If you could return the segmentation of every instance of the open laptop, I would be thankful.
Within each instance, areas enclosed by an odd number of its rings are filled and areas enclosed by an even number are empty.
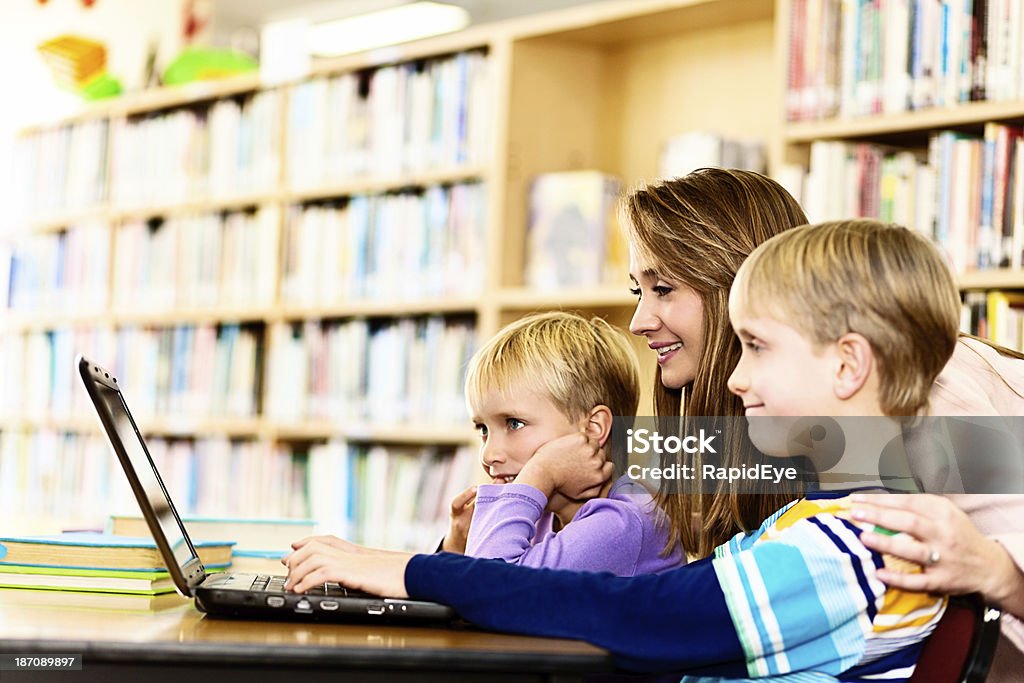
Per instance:
[[[179,593],[186,597],[194,597],[198,608],[212,615],[222,616],[348,622],[358,621],[445,622],[456,619],[456,613],[448,606],[432,602],[388,598],[350,591],[334,583],[326,584],[304,594],[297,594],[283,589],[285,577],[240,573],[206,573],[187,531],[151,457],[113,374],[80,355],[77,363],[82,379],[138,502],[144,517]]]

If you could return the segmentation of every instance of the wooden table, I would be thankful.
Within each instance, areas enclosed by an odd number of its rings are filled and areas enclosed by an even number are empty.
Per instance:
[[[607,651],[581,642],[490,633],[467,628],[437,628],[377,625],[344,625],[215,619],[198,612],[189,600],[156,611],[115,609],[77,604],[74,598],[58,592],[0,589],[0,653],[38,655],[83,654],[82,671],[0,671],[2,683],[27,680],[184,682],[193,681],[262,681],[288,678],[298,683],[354,680],[445,681],[573,681],[590,672],[610,671],[612,665]]]

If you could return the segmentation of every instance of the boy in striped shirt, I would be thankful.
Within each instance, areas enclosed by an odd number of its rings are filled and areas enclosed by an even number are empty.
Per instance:
[[[730,320],[743,345],[742,357],[729,380],[729,388],[743,399],[751,440],[766,455],[790,456],[801,433],[818,484],[806,497],[771,516],[756,533],[736,537],[717,549],[712,563],[752,676],[771,676],[804,669],[825,650],[834,650],[842,681],[903,680],[911,675],[922,645],[944,612],[946,598],[887,587],[873,575],[881,567],[920,572],[919,567],[868,550],[860,541],[862,531],[879,531],[850,517],[848,494],[859,489],[914,489],[902,445],[902,417],[923,414],[932,383],[952,353],[958,333],[959,297],[950,275],[933,247],[908,229],[868,221],[850,221],[795,228],[765,243],[740,267],[730,294]],[[825,458],[815,456],[814,441],[825,442],[829,432],[840,434]]]

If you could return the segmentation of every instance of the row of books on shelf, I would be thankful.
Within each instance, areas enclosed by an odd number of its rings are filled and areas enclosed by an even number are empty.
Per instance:
[[[1024,351],[1024,293],[993,290],[991,291],[969,291],[965,293],[961,317],[961,330],[991,340],[1000,345],[1019,351]]]
[[[792,121],[900,112],[975,100],[1007,101],[1020,97],[1024,63],[1020,48],[1024,15],[1020,3],[1003,0],[888,0],[884,3],[842,0],[793,0],[791,7],[785,116]]]
[[[466,183],[379,195],[355,195],[345,202],[319,203],[292,207],[286,228],[281,301],[298,305],[331,305],[353,300],[407,300],[446,295],[475,295],[483,289],[484,281],[487,194],[485,183]]]
[[[363,175],[384,176],[482,164],[489,158],[493,126],[490,63],[483,51],[469,51],[442,58],[417,61],[365,71],[315,78],[293,87],[289,93],[287,177],[290,187],[304,189]]]
[[[87,225],[53,233],[30,235],[14,241],[9,258],[5,305],[16,311],[103,311],[109,300],[117,311],[154,311],[216,307],[271,306],[276,298],[280,213],[274,204],[252,210],[131,220],[113,230],[113,288],[110,284],[111,229],[104,225]],[[404,300],[456,294],[473,295],[482,290],[484,278],[487,188],[481,182],[378,195],[355,195],[346,201],[292,206],[286,228],[281,298],[285,303],[303,306],[339,304],[354,300]]]
[[[811,222],[859,215],[889,221],[915,228],[930,236],[948,253],[955,272],[998,267],[1020,269],[1024,247],[1024,141],[1020,127],[989,123],[983,138],[946,130],[932,136],[927,153],[893,149],[874,144],[819,141],[811,145],[810,168],[802,187],[802,203]]]
[[[256,415],[259,401],[263,338],[260,328],[232,324],[207,325],[152,328],[78,328],[0,335],[0,362],[8,380],[0,398],[0,414],[18,417],[69,417],[87,415],[92,411],[74,365],[74,358],[80,353],[101,362],[122,380],[138,417],[160,415],[191,416],[248,417]]]
[[[790,3],[786,105],[787,118],[792,121],[898,112],[979,100],[1008,101],[1022,96],[1024,11],[1019,0],[888,0],[884,2],[848,2],[844,0],[794,0]]]
[[[390,424],[398,422],[461,424],[467,419],[463,391],[466,368],[476,346],[475,326],[471,321],[432,316],[377,322],[360,320],[274,324],[270,331],[268,390],[265,394],[264,413],[275,420],[325,419]]]
[[[15,152],[16,195],[23,203],[14,214],[40,218],[106,205],[128,210],[206,200],[229,200],[278,191],[282,174],[293,190],[307,190],[361,177],[379,177],[483,165],[491,155],[493,108],[489,59],[483,51],[470,51],[449,56],[312,79],[291,87],[249,93],[129,117],[70,123],[20,137]]]
[[[450,500],[477,480],[476,450],[467,446],[454,449],[366,446],[347,442],[331,441],[311,448],[309,454],[310,509],[313,516],[327,532],[374,547],[414,549],[431,553],[447,531]]]
[[[277,188],[280,175],[281,118],[285,99],[279,90],[254,93],[244,98],[221,99],[211,104],[115,121],[112,133],[112,156],[110,178],[110,202],[119,208],[185,202],[205,198],[226,198],[270,191]]]
[[[115,229],[112,302],[115,309],[155,311],[188,308],[272,305],[275,298],[280,212],[277,206],[261,206],[254,212],[235,212],[132,221]]]
[[[0,258],[6,262],[0,265],[0,300],[6,308],[15,311],[101,311],[107,306],[110,294],[110,227],[101,223],[80,225],[59,233],[31,234],[12,241],[6,254],[0,252]]]
[[[47,129],[19,139],[13,150],[13,190],[10,195],[16,204],[8,208],[13,215],[51,214],[67,210],[89,208],[106,201],[109,169],[108,140],[111,129],[107,120],[99,119]]]
[[[264,330],[260,325],[208,324],[150,328],[78,328],[0,335],[0,367],[6,380],[4,392],[0,392],[0,416],[65,418],[88,415],[91,410],[74,368],[74,358],[79,352],[102,363],[116,374],[132,401],[133,411],[141,419],[162,415],[178,418],[224,417],[245,419],[262,413],[280,420],[313,419],[392,422],[407,420],[461,424],[465,417],[462,389],[467,362],[475,349],[475,324],[470,320],[428,317],[273,324],[269,330],[270,353],[265,352]]]
[[[381,547],[433,550],[447,526],[447,502],[474,481],[476,450],[469,447],[427,447],[368,445],[337,441],[317,444],[286,444],[255,440],[147,438],[148,449],[180,514],[213,518],[283,518],[315,520],[319,530]],[[95,527],[111,515],[138,515],[138,507],[106,439],[102,436],[43,430],[0,430],[0,515],[9,520],[30,518],[77,519],[81,525]],[[249,551],[281,550],[247,538],[241,549]],[[119,533],[138,533],[138,525],[117,527]],[[194,533],[199,538],[209,538],[215,533],[208,528]]]

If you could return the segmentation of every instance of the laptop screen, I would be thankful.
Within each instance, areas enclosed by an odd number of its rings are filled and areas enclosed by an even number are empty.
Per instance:
[[[169,565],[168,550],[173,556],[175,567],[169,568],[177,583],[179,578],[191,579],[194,575],[203,573],[198,557],[170,498],[113,376],[102,368],[84,358],[80,358],[78,364],[84,381],[114,449],[120,460],[155,540]],[[159,529],[154,529],[154,521]]]

